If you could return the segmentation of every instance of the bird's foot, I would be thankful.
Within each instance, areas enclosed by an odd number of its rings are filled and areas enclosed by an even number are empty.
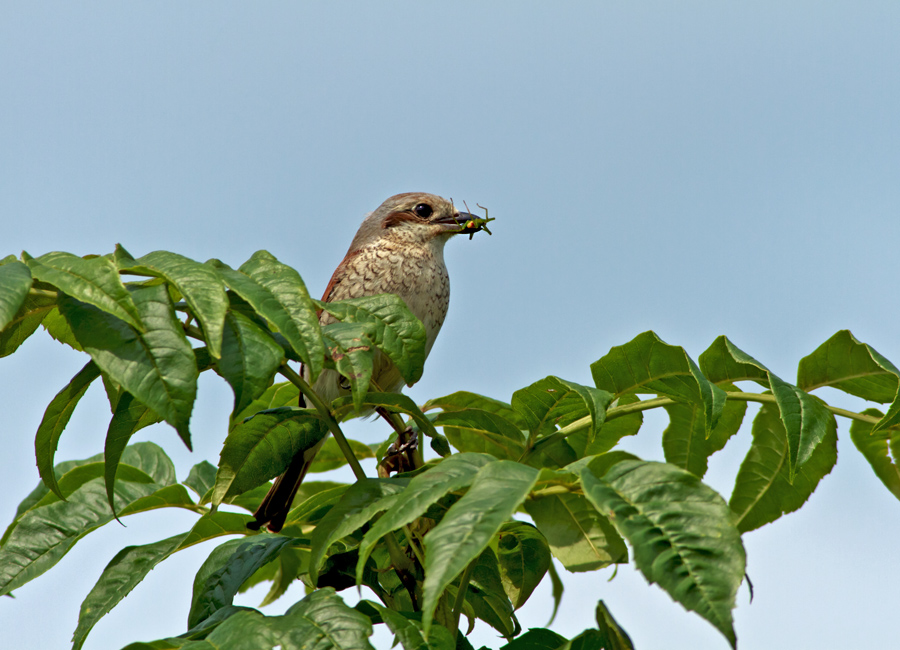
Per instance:
[[[411,471],[418,467],[416,456],[416,451],[418,447],[418,434],[410,427],[398,434],[397,440],[389,446],[379,466],[378,472],[380,476],[388,477],[391,473],[395,474]]]

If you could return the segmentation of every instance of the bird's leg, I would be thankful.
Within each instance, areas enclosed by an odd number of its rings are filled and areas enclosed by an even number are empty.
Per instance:
[[[418,436],[411,426],[404,426],[397,416],[383,407],[376,407],[376,412],[390,424],[397,434],[397,440],[388,449],[379,467],[379,474],[384,471],[385,475],[410,471],[419,467],[416,457],[416,451],[418,444]]]

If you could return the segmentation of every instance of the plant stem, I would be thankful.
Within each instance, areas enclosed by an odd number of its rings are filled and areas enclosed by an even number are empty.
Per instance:
[[[358,480],[366,479],[366,475],[336,420],[328,407],[305,380],[284,361],[279,369],[280,374],[297,387],[308,401],[315,408],[334,436],[336,442],[344,455],[354,474]]]
[[[452,623],[450,627],[450,631],[455,645],[458,633],[459,623],[459,619],[464,605],[468,584],[475,566],[476,560],[472,560],[468,565],[461,577],[458,590],[452,612],[451,619]]]

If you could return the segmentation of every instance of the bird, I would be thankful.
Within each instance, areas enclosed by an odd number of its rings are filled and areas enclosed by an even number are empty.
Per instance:
[[[447,315],[450,293],[449,278],[443,255],[445,243],[456,234],[470,234],[482,228],[471,221],[476,216],[457,210],[452,201],[430,193],[411,192],[394,195],[386,200],[363,220],[346,254],[335,270],[323,294],[322,301],[328,302],[388,293],[398,295],[424,326],[426,336],[425,351],[426,359]],[[284,473],[278,477],[254,514],[254,520],[246,525],[254,531],[265,525],[272,532],[280,531],[299,487],[327,435],[315,447],[297,452]],[[376,350],[371,384],[383,392],[400,392],[404,382],[399,371],[386,355]],[[350,391],[346,380],[333,369],[322,370],[313,386],[314,392],[327,404]],[[336,320],[323,309],[318,320],[324,326]],[[308,368],[303,368],[303,377],[309,379]]]

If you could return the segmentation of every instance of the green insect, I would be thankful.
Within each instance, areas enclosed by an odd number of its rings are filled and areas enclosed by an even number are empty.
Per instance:
[[[495,218],[489,218],[488,213],[488,209],[476,203],[476,206],[485,211],[485,218],[477,218],[470,219],[464,223],[460,223],[460,228],[459,232],[468,233],[470,240],[477,231],[484,230],[489,235],[493,235],[487,226],[488,222],[495,220]],[[468,205],[464,203],[468,212]]]

